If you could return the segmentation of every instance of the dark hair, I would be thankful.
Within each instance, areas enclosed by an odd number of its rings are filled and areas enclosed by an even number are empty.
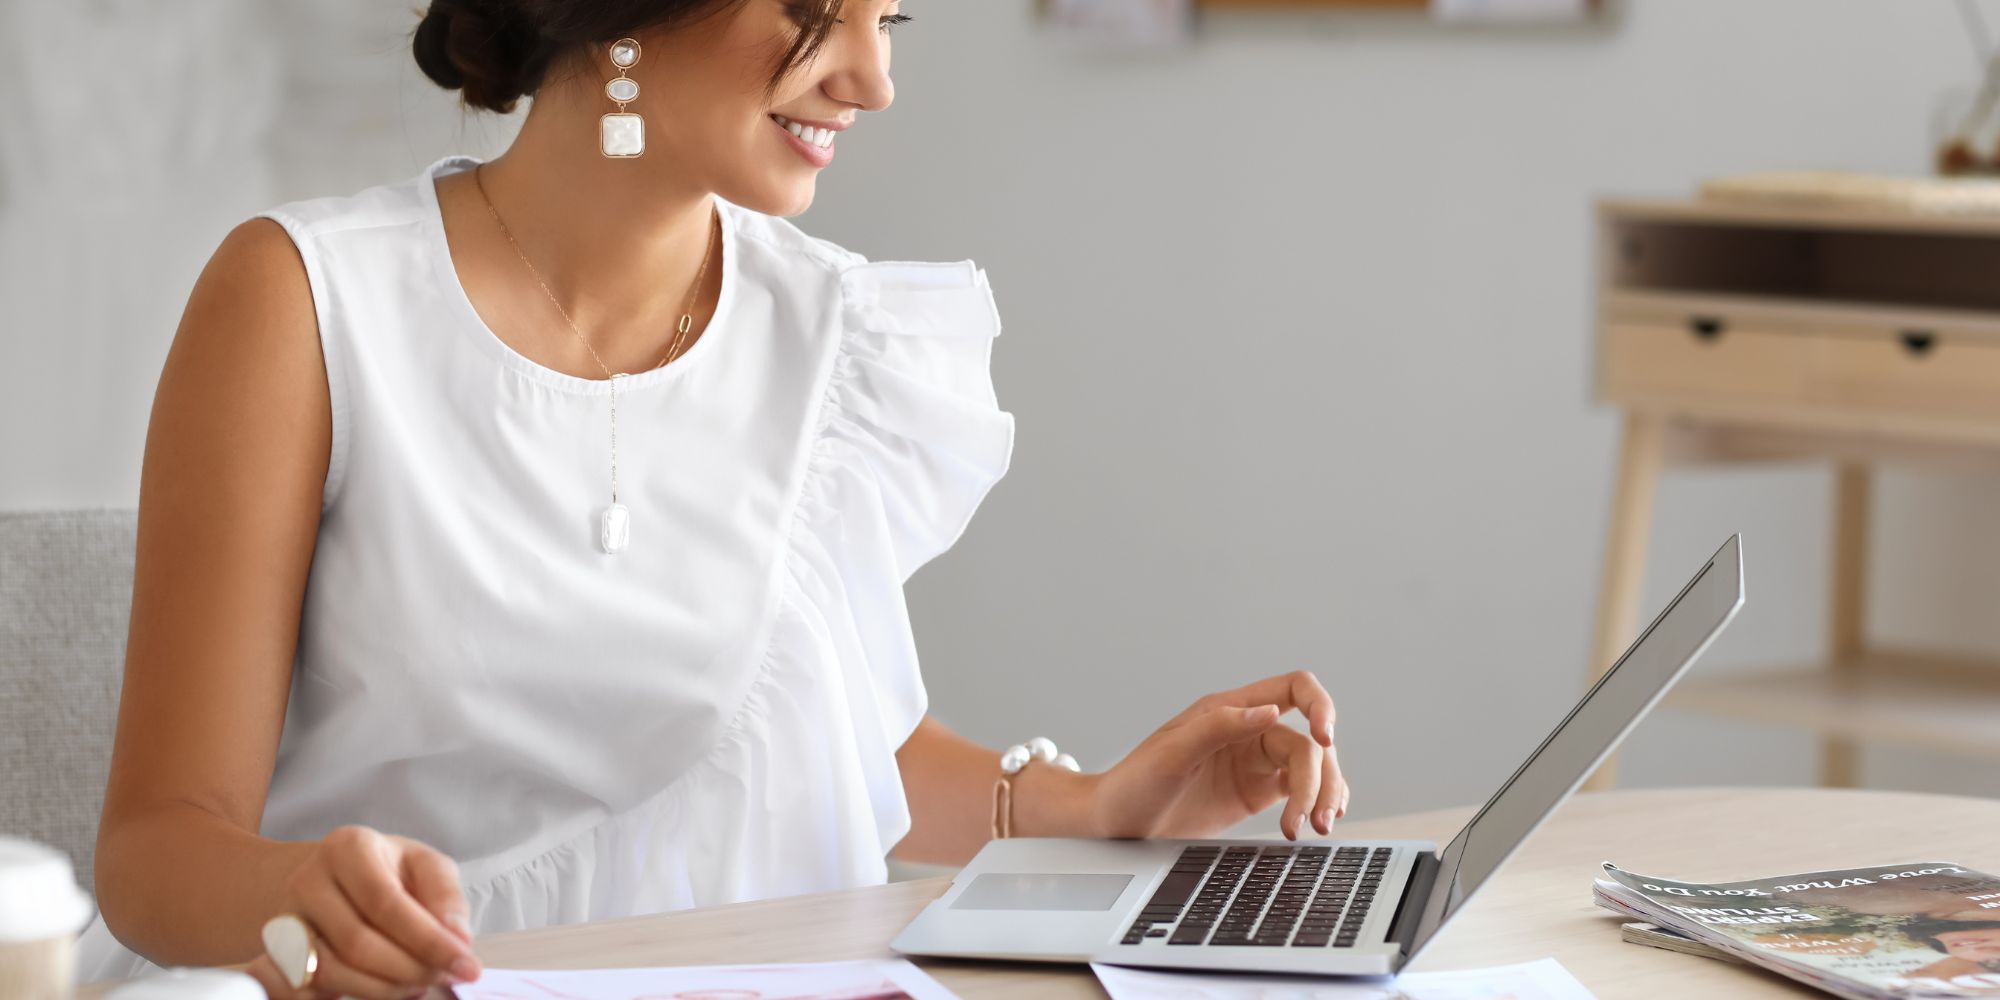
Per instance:
[[[650,26],[689,23],[740,5],[744,0],[432,0],[412,36],[412,52],[423,73],[443,88],[460,90],[464,105],[509,114],[520,97],[537,92],[556,58],[577,47],[606,44]],[[801,26],[771,74],[766,89],[767,99],[791,70],[811,59],[822,46],[840,12],[844,0],[797,0],[793,6]]]
[[[1921,918],[1901,926],[1901,931],[1912,940],[1927,945],[1940,952],[1949,954],[1949,950],[1939,939],[1939,935],[1960,931],[1984,929],[2000,929],[2000,920],[1954,920],[1938,918]]]

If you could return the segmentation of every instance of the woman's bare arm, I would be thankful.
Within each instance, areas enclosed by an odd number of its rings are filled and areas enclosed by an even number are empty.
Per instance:
[[[330,400],[310,286],[299,252],[281,226],[260,217],[231,231],[197,280],[161,376],[151,416],[142,475],[132,616],[118,729],[96,854],[98,898],[107,925],[122,942],[159,964],[226,964],[258,959],[249,969],[275,998],[395,1000],[432,984],[477,978],[467,907],[452,859],[417,841],[349,824],[314,841],[280,842],[258,835],[286,712],[304,594],[316,543],[332,435]],[[260,927],[278,912],[300,914],[320,935],[319,970],[310,989],[293,991],[262,952]]]
[[[118,939],[160,964],[217,964],[244,961],[258,952],[259,925],[281,907],[286,879],[320,844],[270,841],[257,835],[286,707],[302,600],[315,543],[331,438],[329,397],[306,271],[290,239],[275,222],[260,218],[244,222],[227,235],[197,280],[162,371],[151,414],[141,480],[134,589],[122,700],[95,861],[99,905]]]
[[[995,782],[1000,775],[998,751],[984,748],[926,715],[897,754],[913,826],[892,852],[899,860],[954,865],[966,863],[991,836]],[[1089,800],[1097,775],[1071,772],[1039,762],[1022,770],[1012,781],[1013,807],[1010,832],[1018,836],[1095,836],[1088,824]]]

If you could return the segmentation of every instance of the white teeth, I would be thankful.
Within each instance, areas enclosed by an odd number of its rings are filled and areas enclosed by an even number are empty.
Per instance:
[[[836,134],[835,130],[805,125],[788,119],[781,115],[773,114],[770,117],[795,136],[806,142],[821,148],[830,146]]]

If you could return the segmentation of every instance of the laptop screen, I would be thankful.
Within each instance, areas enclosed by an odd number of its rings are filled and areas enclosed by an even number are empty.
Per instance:
[[[1739,537],[1733,535],[1479,812],[1440,855],[1437,881],[1412,945],[1412,954],[1480,887],[1559,804],[1569,796],[1704,649],[1741,606],[1743,595]]]

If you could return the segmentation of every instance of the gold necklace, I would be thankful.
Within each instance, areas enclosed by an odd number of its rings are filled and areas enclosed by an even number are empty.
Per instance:
[[[546,295],[610,382],[611,448],[611,503],[600,515],[600,543],[607,553],[617,553],[629,543],[630,511],[618,500],[616,403],[618,381],[630,373],[612,373],[555,296],[509,230],[485,190],[480,172],[485,164],[481,162],[473,168],[475,184],[492,217],[509,243],[532,273]],[[689,291],[683,314],[676,326],[676,333],[655,369],[661,368],[680,355],[692,325],[692,309],[713,250],[712,236],[705,250],[702,262]],[[712,223],[720,224],[711,210]]]

